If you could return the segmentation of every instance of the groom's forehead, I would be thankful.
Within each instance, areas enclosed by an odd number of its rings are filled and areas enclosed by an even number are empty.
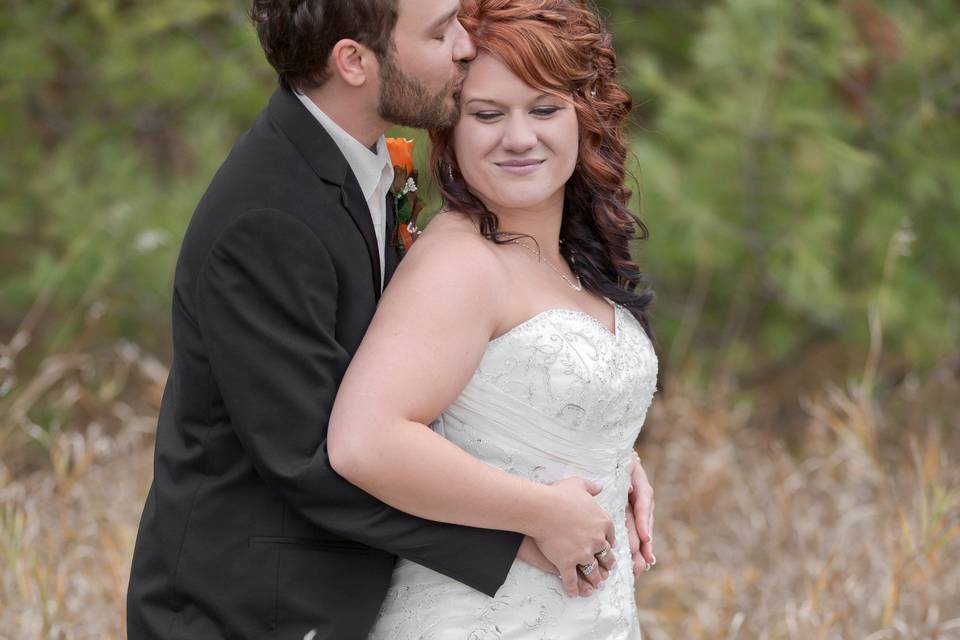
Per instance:
[[[460,9],[460,0],[398,0],[399,18],[405,22],[415,21],[417,26],[423,28],[429,28],[455,18]]]

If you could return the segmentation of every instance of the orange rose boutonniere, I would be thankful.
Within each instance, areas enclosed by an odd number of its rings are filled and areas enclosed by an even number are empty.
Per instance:
[[[401,138],[387,138],[386,142],[389,154],[392,162],[395,167],[404,169],[409,177],[414,171],[413,158],[414,140]]]
[[[393,197],[396,233],[395,242],[401,257],[408,251],[421,232],[416,223],[418,215],[425,205],[418,199],[417,172],[413,164],[413,148],[416,141],[402,138],[387,138],[386,142],[395,174],[395,178],[390,191]]]

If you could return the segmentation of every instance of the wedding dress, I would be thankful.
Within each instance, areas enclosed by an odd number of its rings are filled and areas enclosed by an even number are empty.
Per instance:
[[[511,473],[545,483],[576,475],[603,483],[603,490],[595,499],[609,512],[616,527],[616,564],[603,587],[588,597],[567,597],[559,578],[516,560],[494,598],[403,558],[398,560],[387,596],[368,640],[587,640],[603,639],[640,640],[625,514],[632,448],[654,394],[658,367],[655,351],[638,321],[625,307],[614,306],[614,333],[585,311],[549,308],[489,342],[479,367],[455,402],[430,427],[479,459]]]

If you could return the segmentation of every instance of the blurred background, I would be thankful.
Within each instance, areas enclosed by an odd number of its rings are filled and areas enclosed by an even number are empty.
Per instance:
[[[656,492],[655,569],[638,579],[637,595],[645,638],[960,638],[960,168],[960,4],[952,0],[609,0],[598,3],[616,37],[622,71],[636,104],[631,128],[634,210],[652,232],[634,251],[658,296],[653,313],[663,384],[637,447]],[[171,352],[170,311],[172,275],[182,234],[198,199],[234,141],[264,105],[275,84],[246,16],[247,0],[10,0],[0,10],[0,573],[0,638],[120,638],[132,543],[151,474],[153,430]],[[419,167],[426,168],[427,138],[418,132],[397,130],[418,140]]]

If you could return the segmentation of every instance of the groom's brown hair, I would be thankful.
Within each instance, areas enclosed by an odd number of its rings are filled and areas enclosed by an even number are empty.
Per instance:
[[[288,89],[307,90],[321,86],[329,77],[328,60],[335,44],[342,39],[352,39],[368,47],[380,58],[390,54],[392,47],[392,36],[398,15],[398,0],[253,0],[251,16],[267,59],[277,72],[280,85]]]

